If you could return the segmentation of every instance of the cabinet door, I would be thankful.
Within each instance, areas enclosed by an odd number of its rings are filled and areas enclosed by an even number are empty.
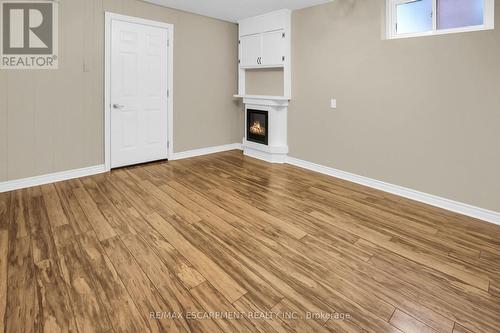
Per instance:
[[[240,41],[241,55],[241,62],[240,67],[255,67],[260,65],[260,61],[262,54],[261,55],[262,45],[262,40],[260,34],[255,34],[257,35],[252,35],[241,37]]]
[[[283,36],[284,30],[279,30],[277,31],[269,32],[262,34],[262,59],[261,64],[267,66],[283,66],[284,62],[283,57],[285,54],[285,39]]]

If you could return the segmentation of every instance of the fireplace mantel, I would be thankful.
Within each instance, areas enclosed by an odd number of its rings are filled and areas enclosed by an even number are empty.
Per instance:
[[[256,99],[275,100],[287,100],[287,101],[291,100],[291,98],[283,96],[279,96],[261,95],[234,95],[234,97],[239,98],[247,98]]]
[[[257,95],[234,95],[235,98],[242,98],[244,104],[260,105],[265,106],[274,106],[287,107],[289,103],[290,99],[289,97],[279,96]]]

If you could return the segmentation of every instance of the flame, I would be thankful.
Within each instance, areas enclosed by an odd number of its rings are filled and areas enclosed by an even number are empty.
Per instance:
[[[264,136],[266,133],[266,129],[263,127],[261,125],[259,121],[254,121],[251,127],[250,126],[250,131],[251,133],[256,135],[260,135]]]

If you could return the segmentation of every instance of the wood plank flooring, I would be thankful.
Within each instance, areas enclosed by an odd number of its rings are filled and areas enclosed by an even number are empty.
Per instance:
[[[500,332],[500,227],[333,178],[286,165],[270,165],[234,151],[179,161],[155,163],[116,170],[111,173],[0,194],[0,332],[373,332]]]

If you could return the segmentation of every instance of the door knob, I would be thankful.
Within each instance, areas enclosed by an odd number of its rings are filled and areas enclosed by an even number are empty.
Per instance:
[[[116,109],[123,109],[125,106],[118,104],[113,104],[113,108]]]

